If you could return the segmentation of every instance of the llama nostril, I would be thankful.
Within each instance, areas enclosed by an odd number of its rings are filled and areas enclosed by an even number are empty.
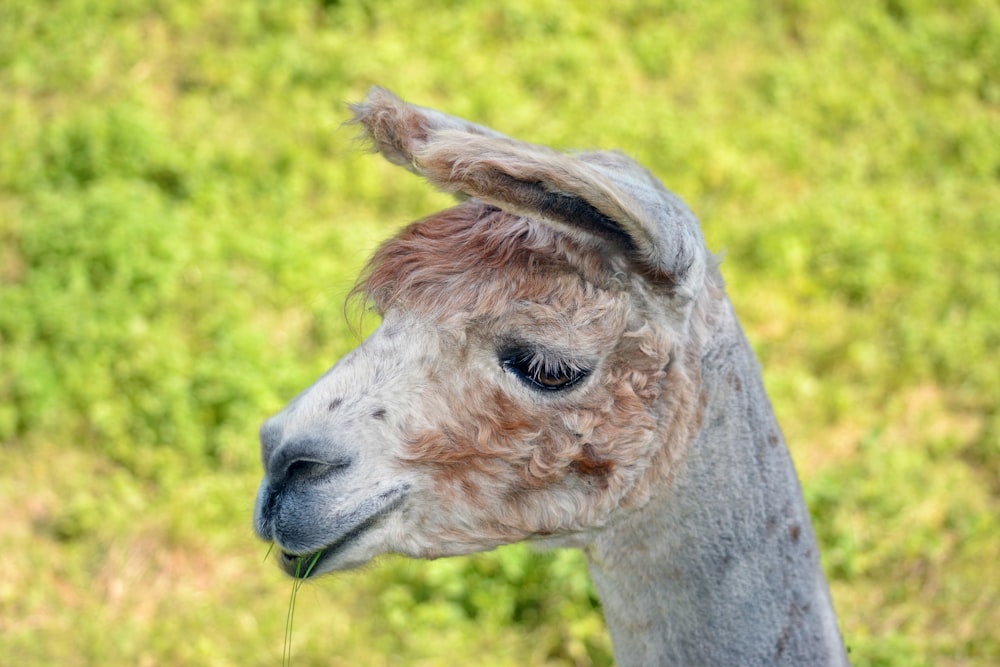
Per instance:
[[[266,464],[267,472],[278,485],[284,482],[313,482],[325,479],[332,475],[342,472],[352,465],[353,457],[347,449],[331,438],[307,436],[286,440],[276,447]]]
[[[351,465],[348,459],[332,461],[321,461],[306,459],[298,459],[291,462],[285,471],[284,478],[285,482],[305,482],[313,484],[321,482],[343,471]]]

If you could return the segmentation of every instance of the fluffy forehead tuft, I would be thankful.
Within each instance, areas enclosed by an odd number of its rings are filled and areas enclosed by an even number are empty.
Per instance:
[[[594,250],[582,248],[570,238],[535,220],[511,214],[476,200],[471,200],[411,224],[377,249],[354,292],[366,296],[380,314],[397,305],[441,320],[453,315],[476,316],[502,312],[506,306],[515,302],[553,302],[567,299],[566,290],[579,291],[583,283],[609,288],[614,282],[606,259]]]

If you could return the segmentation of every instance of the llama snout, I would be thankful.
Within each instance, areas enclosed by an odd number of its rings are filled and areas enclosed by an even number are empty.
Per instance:
[[[286,410],[267,421],[261,429],[261,443],[264,474],[257,496],[254,512],[254,529],[260,538],[276,544],[279,566],[289,574],[297,577],[304,561],[308,560],[311,576],[330,570],[357,566],[370,559],[385,546],[385,524],[409,495],[410,486],[404,479],[386,480],[373,484],[364,471],[366,466],[358,446],[350,444],[365,438],[351,438],[341,424],[303,419],[302,412]]]
[[[255,510],[254,524],[257,533],[264,540],[275,540],[282,531],[279,520],[289,513],[290,505],[300,505],[303,500],[343,483],[356,461],[350,450],[332,438],[311,435],[286,438],[279,415],[265,423],[261,430],[262,459],[265,473],[259,489]]]

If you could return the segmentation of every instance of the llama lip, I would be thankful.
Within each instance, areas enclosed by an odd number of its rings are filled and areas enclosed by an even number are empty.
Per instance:
[[[280,555],[283,569],[296,578],[306,578],[312,575],[312,571],[323,557],[325,549],[311,554],[299,556],[282,551]]]
[[[307,553],[293,553],[282,550],[280,554],[279,563],[282,569],[290,576],[301,579],[310,578],[337,568],[336,559],[345,549],[362,535],[372,529],[387,515],[399,506],[405,499],[409,485],[403,485],[380,494],[363,503],[360,507],[345,518],[346,528],[337,538],[320,549]]]

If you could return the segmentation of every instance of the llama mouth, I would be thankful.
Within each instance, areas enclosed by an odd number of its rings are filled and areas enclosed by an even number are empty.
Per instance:
[[[362,535],[371,530],[380,523],[382,519],[398,507],[405,499],[409,486],[405,485],[380,494],[365,503],[349,517],[355,519],[346,530],[333,541],[318,550],[307,553],[280,552],[279,563],[282,569],[293,578],[302,579],[310,578],[334,569],[338,569],[336,562],[339,555]]]

